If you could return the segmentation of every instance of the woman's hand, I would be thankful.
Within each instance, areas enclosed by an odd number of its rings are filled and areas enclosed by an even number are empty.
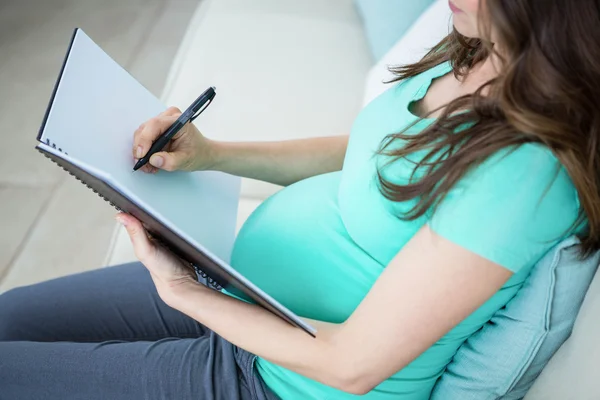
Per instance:
[[[124,225],[131,239],[135,252],[136,257],[142,262],[149,271],[156,287],[159,295],[166,304],[172,306],[179,292],[185,291],[191,287],[200,286],[195,272],[192,266],[175,255],[163,246],[157,243],[150,238],[141,223],[131,215],[123,213],[119,213],[116,218],[120,223]]]
[[[213,142],[203,136],[192,123],[188,123],[176,134],[163,151],[154,154],[150,159],[149,163],[142,167],[142,171],[154,173],[161,169],[168,171],[182,170],[187,171],[209,170],[214,163],[214,149]],[[170,107],[164,112],[142,124],[134,133],[133,156],[136,161],[147,153],[153,142],[171,126],[181,114],[180,110],[175,107]]]

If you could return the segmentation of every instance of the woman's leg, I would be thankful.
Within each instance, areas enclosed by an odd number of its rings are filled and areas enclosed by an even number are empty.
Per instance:
[[[240,386],[240,372],[235,362],[235,347],[214,334],[210,334],[196,339],[185,339],[167,338],[152,342],[148,341],[125,342],[121,341],[108,341],[100,343],[53,342],[0,342],[0,400],[164,400],[187,399],[218,400],[245,400],[248,389]]]
[[[109,399],[113,400],[146,399],[237,399],[240,391],[234,347],[192,319],[164,304],[158,296],[147,271],[141,264],[136,263],[79,274],[9,291],[0,296],[0,400],[59,399]]]
[[[182,313],[167,306],[159,297],[148,272],[139,262],[120,266],[99,269],[52,280],[29,286],[14,289],[0,295],[0,341],[25,341],[48,342],[64,341],[79,342],[100,342],[110,340],[134,341],[139,340],[156,340],[168,337],[185,338],[195,338],[205,335],[208,331],[205,327]]]

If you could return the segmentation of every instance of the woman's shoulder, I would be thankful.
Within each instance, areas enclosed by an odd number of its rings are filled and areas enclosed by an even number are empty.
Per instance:
[[[567,221],[574,221],[578,216],[580,209],[579,197],[575,186],[567,170],[552,150],[543,144],[535,143],[527,143],[515,147],[502,149],[485,161],[468,176],[465,183],[466,187],[472,186],[475,191],[487,192],[487,197],[498,203],[506,202],[506,207],[515,208],[510,202],[519,202],[530,204],[532,210],[542,218],[561,218]]]
[[[580,208],[575,187],[564,167],[549,148],[537,144],[526,144],[513,148],[501,149],[466,175],[449,192],[432,215],[429,224],[435,232],[480,254],[515,272],[532,263],[537,256],[542,254],[560,239],[571,234],[579,214]]]
[[[495,174],[503,174],[512,179],[526,179],[536,181],[540,181],[549,176],[555,175],[561,170],[566,170],[554,152],[543,144],[537,143],[526,143],[516,146],[507,147],[497,151],[481,164],[479,168],[480,173]]]
[[[499,150],[471,172],[471,179],[484,180],[493,186],[500,186],[507,189],[514,190],[518,189],[525,192],[536,193],[549,187],[562,191],[574,193],[575,187],[565,167],[551,149],[540,143],[526,143],[518,146],[510,147]]]

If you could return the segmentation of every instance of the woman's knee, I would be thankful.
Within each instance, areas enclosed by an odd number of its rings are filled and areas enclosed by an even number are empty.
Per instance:
[[[33,325],[28,299],[29,295],[26,287],[18,288],[12,289],[0,295],[0,341],[9,341],[30,340],[31,333],[29,331]]]

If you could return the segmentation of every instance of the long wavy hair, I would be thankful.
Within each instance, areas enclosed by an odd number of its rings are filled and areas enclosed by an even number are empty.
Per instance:
[[[581,256],[586,257],[600,246],[600,0],[487,0],[485,4],[486,18],[480,18],[480,32],[489,38],[493,26],[497,45],[501,46],[502,55],[496,54],[502,64],[501,73],[471,94],[460,97],[445,106],[440,116],[426,129],[416,135],[403,132],[386,136],[378,153],[390,157],[390,163],[418,151],[424,151],[425,157],[414,167],[425,172],[418,181],[400,185],[388,181],[378,172],[380,191],[389,199],[395,201],[419,200],[402,219],[413,220],[436,208],[448,192],[465,174],[499,150],[533,142],[547,146],[566,169],[578,192],[581,206],[579,218],[574,225],[587,225],[579,235],[581,242]],[[467,38],[455,30],[417,63],[391,68],[396,77],[392,82],[400,81],[417,75],[444,62],[450,62],[457,79],[466,76],[471,69],[495,52],[495,45],[483,39]],[[404,142],[402,146],[390,146],[397,140]],[[482,94],[487,87],[488,93]]]

